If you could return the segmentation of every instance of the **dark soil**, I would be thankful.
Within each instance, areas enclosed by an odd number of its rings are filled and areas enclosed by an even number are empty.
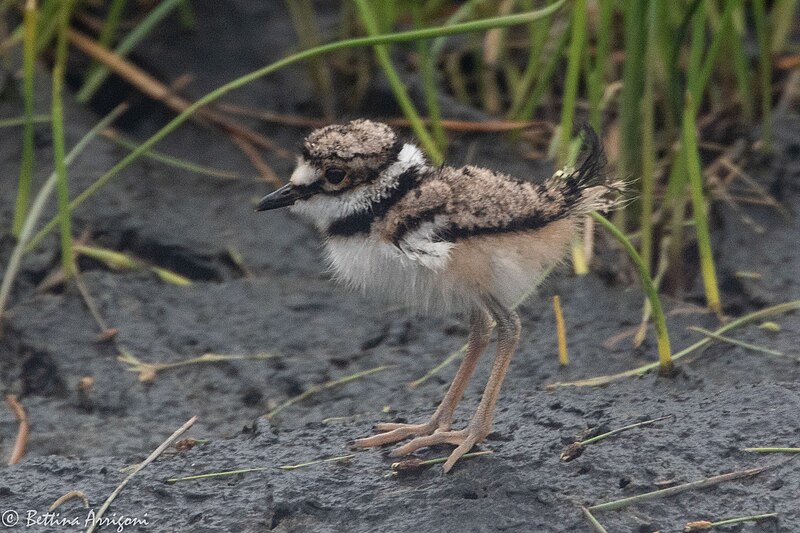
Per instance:
[[[83,491],[95,511],[124,477],[123,467],[141,461],[191,415],[199,418],[189,435],[208,441],[187,451],[169,451],[134,477],[109,509],[110,516],[146,519],[149,524],[125,527],[124,531],[593,531],[579,508],[721,473],[781,463],[786,457],[743,452],[749,446],[797,446],[800,442],[800,323],[796,313],[773,317],[781,330],[772,333],[752,323],[729,335],[785,353],[777,357],[718,342],[681,360],[676,378],[645,376],[617,381],[603,388],[544,389],[546,384],[620,372],[656,359],[653,332],[640,349],[633,349],[629,336],[613,344],[608,340],[639,325],[643,293],[637,285],[611,281],[626,277],[602,261],[599,274],[576,279],[563,268],[520,308],[525,336],[504,386],[493,432],[481,447],[494,455],[463,460],[445,477],[438,466],[394,476],[384,450],[358,451],[352,460],[283,471],[277,467],[348,454],[347,441],[370,434],[373,422],[388,420],[423,421],[435,408],[455,370],[452,365],[417,389],[407,387],[466,341],[464,317],[412,318],[330,283],[315,232],[287,213],[253,214],[252,206],[270,188],[257,179],[222,180],[183,172],[141,159],[75,212],[75,234],[88,230],[94,243],[134,255],[193,279],[192,286],[174,286],[146,272],[111,272],[98,262],[81,260],[85,281],[108,323],[119,329],[118,344],[145,362],[174,362],[206,353],[274,355],[269,359],[191,365],[164,371],[145,384],[118,359],[114,344],[96,342],[98,329],[74,285],[45,293],[34,289],[59,264],[55,236],[26,258],[5,319],[0,349],[0,382],[4,392],[18,394],[32,424],[26,457],[19,465],[0,469],[0,509],[20,512],[22,528],[27,512],[45,513],[52,501],[72,490]],[[167,83],[188,72],[195,76],[186,92],[194,98],[245,72],[278,59],[296,46],[282,2],[195,2],[199,31],[183,33],[175,20],[166,21],[133,59]],[[756,476],[596,515],[610,532],[679,532],[688,521],[777,512],[780,519],[730,527],[730,532],[800,531],[800,466],[791,461]],[[714,218],[718,265],[728,312],[735,315],[800,298],[800,224],[767,208],[744,207],[767,231],[759,235],[730,209],[719,205]],[[748,170],[790,209],[800,209],[800,116],[788,114],[777,119],[775,153]],[[206,165],[253,175],[250,164],[223,133],[189,123],[160,143],[158,149]],[[302,67],[285,70],[232,94],[228,101],[299,114],[312,113],[314,96]],[[545,176],[549,167],[523,159],[515,148],[492,136],[455,137],[449,158],[455,163],[467,160],[521,176]],[[685,300],[664,299],[675,352],[702,338],[686,326],[718,327],[717,318],[702,312],[699,288],[690,289]],[[0,145],[0,228],[10,228],[20,149],[18,132],[7,130]],[[125,154],[117,147],[99,139],[71,168],[72,190],[80,191]],[[564,447],[592,427],[610,429],[666,414],[675,419],[630,431],[588,447],[581,457],[566,464],[558,459]],[[392,368],[315,394],[267,420],[263,414],[313,386],[382,365]],[[140,100],[126,122],[130,134],[143,139],[170,116]],[[550,298],[562,296],[572,364],[559,368]],[[94,112],[71,103],[67,109],[69,146],[73,144],[99,119]],[[479,400],[491,357],[486,357],[462,402],[458,423],[465,423]],[[306,132],[296,128],[253,124],[283,147],[294,150]],[[50,172],[51,146],[48,126],[38,127],[37,168],[42,179]],[[0,449],[9,453],[18,425],[8,410],[0,410]],[[265,466],[259,472],[167,484],[166,478]],[[0,105],[0,119],[22,114],[16,89]],[[87,513],[75,499],[59,508],[59,519],[85,519]],[[7,234],[0,241],[0,270],[6,264],[14,242]],[[283,177],[291,171],[293,160],[265,156]],[[81,527],[39,524],[25,531],[72,531]],[[369,106],[362,114],[387,117],[394,109]],[[231,250],[242,254],[248,276],[230,260]],[[420,452],[422,458],[446,456],[448,447]],[[389,99],[379,81],[370,102]],[[105,91],[104,104],[128,95]],[[41,86],[41,111],[46,109],[49,88]],[[86,375],[94,380],[89,391],[78,388]],[[735,275],[740,271],[759,272],[758,280]]]

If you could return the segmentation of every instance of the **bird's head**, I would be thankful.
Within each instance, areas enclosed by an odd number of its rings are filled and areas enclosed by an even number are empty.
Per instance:
[[[424,160],[418,149],[410,144],[404,144],[387,124],[360,119],[341,125],[331,125],[313,131],[304,141],[301,155],[288,183],[260,200],[256,208],[260,211],[309,202],[314,198],[331,200],[335,203],[348,203],[345,199],[363,195],[401,173],[410,166],[423,164]],[[342,202],[335,202],[335,198],[340,198]]]

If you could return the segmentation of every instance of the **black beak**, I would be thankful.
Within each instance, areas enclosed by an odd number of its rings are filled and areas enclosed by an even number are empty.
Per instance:
[[[269,210],[292,205],[298,200],[310,196],[311,191],[305,191],[289,183],[283,186],[262,198],[256,206],[256,211],[262,211]]]

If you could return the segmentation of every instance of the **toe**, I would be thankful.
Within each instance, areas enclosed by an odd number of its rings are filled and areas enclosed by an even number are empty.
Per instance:
[[[465,431],[449,431],[447,432],[440,432],[427,436],[417,437],[404,445],[397,448],[390,453],[390,457],[397,457],[407,455],[419,449],[438,444],[453,444],[457,445],[461,444],[466,436]]]
[[[454,450],[451,453],[443,467],[443,471],[445,474],[449,472],[460,458],[474,447],[477,439],[469,437]]]
[[[408,429],[420,432],[424,431],[428,428],[428,424],[418,424],[396,423],[390,423],[378,423],[374,425],[374,430],[382,432],[386,432],[401,429]]]

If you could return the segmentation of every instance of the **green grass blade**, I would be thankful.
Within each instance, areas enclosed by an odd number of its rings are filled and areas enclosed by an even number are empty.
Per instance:
[[[579,77],[581,70],[581,62],[583,58],[586,38],[587,0],[576,0],[573,4],[571,27],[571,39],[568,54],[568,63],[563,100],[558,153],[558,165],[563,166],[568,162],[577,97]]]
[[[431,135],[427,130],[407,91],[403,82],[392,63],[387,45],[375,45],[374,50],[378,62],[384,72],[402,112],[409,121],[411,126],[421,145],[435,164],[441,164],[444,160],[444,156]],[[369,0],[355,0],[360,17],[366,28],[369,35],[374,36],[380,34],[380,26],[378,17],[371,7]]]
[[[773,7],[770,16],[772,23],[772,34],[770,38],[770,50],[772,54],[776,54],[782,51],[786,47],[788,39],[792,32],[793,26],[796,22],[796,16],[798,0],[774,0]]]
[[[695,106],[695,114],[699,108],[703,93],[707,87],[714,67],[717,61],[719,52],[727,34],[732,30],[734,8],[737,2],[729,1],[725,5],[719,29],[714,35],[703,62],[693,88],[693,95]]]
[[[48,123],[51,121],[51,117],[48,115],[34,115],[30,117],[30,119],[26,116],[7,119],[0,119],[0,128],[15,127],[23,126],[29,121],[34,124],[43,123]]]
[[[58,14],[59,12],[60,0],[46,0],[40,7],[37,28],[37,36],[36,47],[37,55],[43,52],[46,47],[50,44],[56,33],[58,26],[59,18]]]
[[[55,187],[58,176],[55,170],[45,182],[35,197],[25,221],[17,243],[6,266],[0,289],[0,319],[1,319],[9,297],[13,282],[18,272],[28,241],[32,234],[46,203]],[[65,164],[70,165],[73,161],[97,135],[107,127],[127,108],[123,105],[119,105],[100,121],[85,135],[79,141],[65,157]]]
[[[23,25],[24,30],[23,45],[23,84],[24,116],[25,120],[22,135],[22,152],[20,170],[12,229],[13,236],[18,238],[27,215],[34,165],[34,102],[36,47],[36,35],[38,12],[35,0],[29,0],[25,3]]]
[[[320,33],[316,15],[311,0],[285,0],[285,4],[289,12],[298,41],[303,49],[312,48],[320,44]],[[309,59],[305,65],[314,87],[323,115],[331,120],[334,116],[334,94],[331,73],[327,65],[320,56]]]
[[[104,48],[110,48],[120,24],[124,10],[127,4],[127,0],[112,0],[105,17],[102,29],[98,37],[97,43]],[[97,72],[103,67],[97,60],[92,60],[85,77],[84,84],[93,76],[97,76]]]
[[[421,74],[424,96],[433,139],[440,151],[444,153],[447,147],[447,137],[442,124],[442,116],[438,98],[437,83],[436,58],[432,51],[432,44],[421,40],[417,44],[417,51],[421,60]],[[421,28],[424,19],[422,7],[413,3],[412,10],[415,28]]]
[[[114,50],[115,54],[123,58],[138,45],[153,29],[153,28],[165,18],[180,4],[182,0],[162,0],[130,33],[123,38]],[[76,96],[76,100],[81,103],[85,103],[89,101],[108,76],[110,71],[105,67],[101,67],[90,75]]]
[[[403,42],[481,31],[495,27],[505,27],[529,23],[540,18],[548,16],[562,6],[566,0],[561,0],[545,8],[518,14],[490,18],[442,27],[438,27],[338,41],[293,54],[227,83],[208,93],[193,103],[100,177],[90,186],[71,201],[70,208],[74,210],[101,188],[122,170],[145,153],[154,145],[191,117],[198,109],[215,101],[230,92],[260,78],[310,57],[343,49],[396,42]],[[57,219],[52,219],[30,240],[25,251],[35,248],[47,234],[53,230],[57,224]]]
[[[562,33],[556,45],[555,50],[550,59],[542,68],[533,90],[522,108],[516,116],[509,114],[509,118],[523,121],[530,120],[546,91],[551,88],[551,82],[558,66],[569,39],[570,33],[566,28]]]
[[[240,176],[234,172],[225,171],[197,164],[187,160],[171,156],[155,150],[148,150],[143,156],[163,164],[198,174],[228,180],[236,179]],[[129,151],[133,151],[138,147],[137,143],[127,138],[115,131],[111,132],[106,131],[103,135],[113,142],[125,148]]]
[[[759,88],[761,99],[762,137],[765,149],[770,150],[772,142],[772,127],[771,123],[772,91],[771,85],[772,69],[769,35],[764,0],[752,0],[754,21],[759,48],[758,72],[759,76]]]
[[[735,319],[713,332],[714,334],[719,335],[748,323],[756,321],[774,315],[800,310],[800,300],[795,300],[766,308]],[[650,363],[639,367],[618,373],[570,382],[562,382],[549,384],[546,388],[550,390],[557,388],[571,386],[601,386],[626,377],[640,376],[658,367],[660,363]],[[673,355],[673,360],[677,360],[712,342],[712,338],[706,337],[681,350]]]
[[[52,122],[53,146],[56,172],[58,176],[58,206],[60,226],[62,268],[66,277],[71,278],[75,273],[75,265],[72,247],[71,218],[71,209],[69,203],[69,190],[65,156],[64,118],[62,94],[67,58],[67,46],[69,23],[72,11],[74,0],[65,0],[61,8],[55,60],[52,78]]]
[[[751,87],[749,60],[744,50],[743,41],[746,38],[744,26],[744,13],[743,0],[736,0],[735,5],[733,27],[733,31],[730,33],[728,45],[733,56],[733,61],[734,73],[736,78],[737,90],[742,107],[742,113],[745,121],[749,123],[753,118],[753,97]]]
[[[708,225],[708,218],[704,195],[698,145],[697,143],[695,105],[692,101],[691,94],[687,91],[687,95],[682,124],[682,137],[689,181],[698,246],[701,270],[708,307],[720,316],[722,311],[719,291]]]
[[[659,296],[646,267],[641,257],[633,245],[621,231],[603,216],[597,213],[592,213],[591,216],[602,225],[622,244],[638,271],[643,288],[650,303],[654,322],[656,329],[659,360],[659,372],[663,375],[670,376],[673,371],[673,362],[668,331]]]
[[[641,154],[642,158],[640,226],[641,237],[640,244],[640,252],[648,277],[651,271],[653,247],[653,219],[656,157],[655,148],[655,89],[656,77],[658,37],[657,33],[658,15],[656,3],[650,3],[648,7],[647,22],[648,20],[645,57],[646,62],[643,95],[641,102],[642,130]]]
[[[623,66],[623,86],[620,105],[621,138],[620,149],[620,170],[623,175],[640,176],[641,147],[641,100],[643,91],[645,74],[644,53],[646,46],[646,33],[647,23],[646,12],[647,2],[632,1],[624,3],[624,37],[625,59]]]
[[[612,0],[599,0],[599,21],[597,31],[596,54],[587,80],[590,112],[590,124],[595,131],[602,131],[602,100],[606,79],[606,72],[608,68],[608,59],[612,34],[611,21],[614,5]]]

